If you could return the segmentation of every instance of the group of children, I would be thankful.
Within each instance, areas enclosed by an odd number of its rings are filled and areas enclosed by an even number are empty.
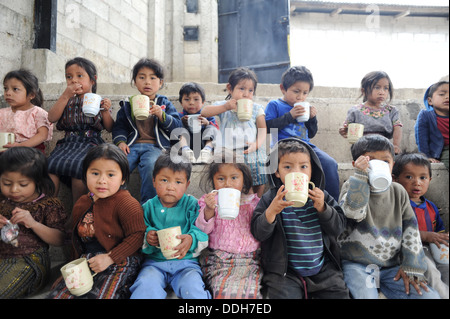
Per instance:
[[[393,95],[392,83],[385,72],[370,72],[362,81],[363,104],[351,109],[339,133],[345,137],[348,123],[365,124],[365,135],[351,147],[355,172],[340,190],[336,160],[310,142],[317,132],[317,109],[311,105],[309,121],[296,121],[307,110],[297,102],[304,102],[315,85],[311,73],[306,67],[291,67],[282,76],[280,87],[283,97],[272,101],[265,107],[253,102],[252,118],[246,122],[238,120],[237,105],[240,99],[253,100],[257,85],[256,73],[246,68],[238,68],[231,73],[226,87],[228,94],[225,100],[205,106],[205,91],[196,83],[187,83],[180,89],[179,100],[184,112],[179,113],[168,98],[158,93],[164,83],[164,67],[154,59],[141,59],[133,68],[132,81],[139,93],[153,101],[147,120],[134,118],[132,97],[122,103],[114,121],[109,98],[102,99],[100,112],[93,118],[82,113],[83,94],[96,92],[97,72],[94,63],[83,58],[76,58],[66,63],[66,89],[47,114],[42,108],[43,99],[35,76],[24,70],[10,72],[4,79],[4,97],[10,108],[0,109],[0,131],[13,132],[17,139],[0,156],[0,227],[2,231],[16,224],[20,227],[15,241],[0,240],[0,298],[20,298],[34,293],[45,285],[50,267],[49,245],[61,246],[70,237],[73,258],[86,257],[95,276],[93,289],[79,298],[165,298],[167,285],[181,298],[334,298],[377,298],[378,288],[389,298],[448,298],[448,265],[438,267],[424,248],[428,242],[448,246],[448,237],[435,205],[423,197],[431,179],[431,162],[442,161],[448,166],[448,82],[439,82],[426,92],[427,110],[421,111],[416,128],[419,150],[426,154],[400,154],[401,122],[396,108],[388,104]],[[285,198],[285,176],[292,172],[302,172],[315,184],[304,207],[293,207]],[[396,182],[381,192],[372,189],[368,181],[368,165],[372,158],[388,162]],[[233,188],[242,193],[237,219],[223,219],[218,216],[216,189]],[[172,259],[162,256],[156,231],[174,226],[181,226],[180,242]],[[193,163],[206,163],[201,184],[204,194],[199,200],[187,193]],[[57,197],[60,181],[71,186],[74,205],[71,214],[67,214]],[[130,174],[137,166],[141,180],[140,202],[126,190]],[[60,277],[47,298],[75,298]],[[52,139],[53,123],[65,134],[46,159],[44,143]],[[189,131],[189,115],[198,115],[201,132]],[[101,136],[103,129],[112,133],[113,143],[105,143]],[[270,155],[266,150],[266,136],[273,131]],[[67,218],[71,227],[64,228]]]

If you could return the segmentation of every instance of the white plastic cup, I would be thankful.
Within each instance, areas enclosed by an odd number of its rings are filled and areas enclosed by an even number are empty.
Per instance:
[[[157,231],[158,241],[159,239],[159,244],[158,248],[160,248],[163,255],[166,259],[174,259],[173,255],[178,251],[173,249],[181,243],[181,239],[176,237],[182,234],[180,226],[176,226]]]
[[[434,259],[436,263],[445,264],[449,265],[449,247],[441,243],[440,244],[440,248],[438,248],[436,244],[432,243],[430,243],[430,247],[433,258]]]
[[[383,161],[374,159],[369,161],[369,182],[372,187],[377,191],[382,191],[387,189],[391,185],[392,181],[392,175],[391,170],[388,163]]]
[[[15,135],[14,133],[4,132],[0,132],[0,152],[6,151],[8,149],[4,148],[2,147],[7,144],[11,144],[15,142]]]
[[[63,266],[60,270],[61,272],[67,287],[72,295],[79,296],[83,295],[87,293],[92,289],[93,285],[93,278],[97,273],[92,273],[88,265],[86,258],[79,258]]]
[[[151,106],[155,104],[154,101],[150,101],[149,97],[144,95],[137,95],[132,97],[132,105],[134,117],[138,120],[146,120],[149,116],[149,111],[151,107]]]
[[[97,116],[100,111],[100,107],[102,99],[103,98],[99,95],[92,93],[85,93],[84,96],[83,101],[83,105],[82,109],[84,114],[88,117],[93,117]]]
[[[294,201],[294,207],[303,207],[306,203],[308,199],[309,195],[308,193],[310,184],[314,190],[315,184],[309,181],[309,177],[305,174],[300,172],[293,172],[285,175],[285,188],[288,192],[285,197],[287,201]]]
[[[201,130],[202,126],[200,121],[199,120],[200,115],[199,114],[196,114],[192,115],[188,115],[188,123],[189,129],[193,134],[201,132]]]
[[[253,110],[253,101],[249,99],[239,99],[237,102],[237,115],[239,120],[242,121],[248,121],[252,118]]]
[[[306,122],[309,120],[310,116],[310,103],[308,102],[299,102],[294,104],[294,107],[298,105],[299,105],[305,108],[305,112],[303,115],[299,116],[296,118],[297,122]]]
[[[356,143],[357,140],[363,136],[364,130],[364,125],[357,123],[349,123],[348,126],[347,138],[349,143],[352,144]]]
[[[221,219],[232,220],[238,216],[240,207],[240,201],[241,193],[239,190],[232,188],[224,188],[217,190],[213,190],[212,192],[218,192],[218,215]]]

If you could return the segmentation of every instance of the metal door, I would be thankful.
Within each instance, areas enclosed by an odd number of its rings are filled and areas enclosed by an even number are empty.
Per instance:
[[[218,0],[219,22],[219,83],[227,83],[230,72],[237,67],[243,66],[248,67],[256,72],[259,83],[280,83],[282,73],[290,66],[289,49],[289,0]]]

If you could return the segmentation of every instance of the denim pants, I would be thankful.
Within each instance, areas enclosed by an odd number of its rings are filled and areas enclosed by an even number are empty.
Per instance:
[[[344,279],[351,294],[354,299],[378,299],[378,288],[389,299],[440,299],[439,294],[428,285],[428,292],[421,288],[422,295],[418,294],[414,286],[410,285],[409,295],[406,294],[403,280],[401,278],[397,281],[393,281],[400,267],[396,266],[388,268],[381,268],[375,265],[366,265],[345,260],[342,260],[342,266],[344,275]]]
[[[166,286],[170,285],[177,296],[183,299],[211,299],[211,295],[209,291],[205,289],[205,285],[202,276],[202,272],[199,263],[193,260],[171,260],[158,262],[146,258],[136,280],[129,290],[132,292],[131,299],[165,299],[167,294],[165,290]]]
[[[130,146],[130,152],[127,157],[128,159],[130,171],[131,173],[137,166],[141,180],[140,201],[141,205],[142,204],[156,196],[156,191],[153,185],[153,176],[152,176],[155,163],[158,157],[161,155],[162,151],[157,145],[144,143],[137,143]]]
[[[321,163],[325,178],[325,189],[328,193],[330,195],[337,201],[339,200],[340,188],[340,181],[338,171],[338,165],[336,160],[313,144],[309,144],[316,154],[319,159]]]

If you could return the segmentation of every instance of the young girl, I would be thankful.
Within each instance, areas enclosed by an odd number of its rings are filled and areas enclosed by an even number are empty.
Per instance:
[[[240,99],[248,99],[252,100],[257,86],[257,78],[254,72],[246,68],[238,68],[231,73],[226,87],[229,94],[225,101],[220,101],[205,107],[201,112],[202,117],[210,117],[218,115],[220,122],[220,129],[221,137],[217,136],[215,148],[219,148],[224,147],[228,149],[235,150],[238,155],[244,155],[245,163],[250,166],[253,180],[253,192],[257,193],[260,198],[263,194],[267,179],[264,170],[266,159],[265,140],[267,135],[264,109],[261,105],[254,103],[252,116],[251,120],[241,122],[237,115],[237,101]]]
[[[9,72],[5,77],[3,82],[4,90],[4,98],[10,107],[0,109],[0,132],[10,132],[15,134],[15,143],[9,143],[5,145],[0,145],[0,147],[8,148],[20,146],[36,147],[43,152],[45,152],[44,142],[52,140],[53,131],[53,125],[48,121],[48,112],[41,108],[44,100],[43,95],[40,89],[37,77],[29,71],[23,69]]]
[[[347,117],[339,131],[342,136],[347,138],[348,124],[353,123],[364,124],[364,135],[373,134],[378,134],[392,140],[396,154],[401,153],[402,125],[398,111],[395,107],[388,104],[393,99],[393,86],[389,77],[385,72],[379,71],[375,71],[367,74],[361,81],[361,96],[363,96],[363,104],[353,107],[347,112]]]
[[[201,185],[218,190],[222,188],[233,188],[241,191],[241,199],[239,213],[236,219],[232,220],[221,219],[217,214],[217,193],[209,193],[202,196],[199,201],[200,212],[195,225],[209,235],[209,247],[201,254],[200,261],[205,277],[205,283],[211,291],[213,298],[218,299],[228,298],[247,299],[258,299],[262,298],[260,291],[260,281],[262,274],[260,263],[260,243],[250,234],[250,223],[254,209],[260,200],[257,194],[248,194],[252,186],[252,179],[250,169],[243,163],[236,163],[235,158],[230,164],[224,161],[230,157],[224,156],[221,162],[216,160],[205,168],[205,173],[202,179]]]
[[[58,141],[55,148],[48,158],[49,164],[49,171],[56,187],[56,195],[59,190],[59,181],[67,182],[72,187],[73,204],[83,194],[87,192],[86,188],[82,181],[82,161],[89,149],[96,145],[105,143],[101,137],[101,131],[105,129],[110,132],[114,122],[110,112],[111,106],[111,101],[106,98],[102,100],[101,105],[102,109],[96,117],[86,117],[82,111],[83,98],[85,93],[96,93],[97,81],[97,73],[95,65],[91,61],[78,57],[67,62],[65,67],[67,88],[49,111],[48,117],[51,122],[57,122],[56,128],[61,131],[65,131],[65,137]]]
[[[50,264],[49,245],[60,246],[64,244],[64,225],[66,218],[63,206],[59,200],[52,196],[54,192],[54,185],[48,174],[46,158],[42,152],[34,148],[26,147],[13,147],[4,152],[0,157],[0,226],[2,233],[0,244],[0,299],[21,298],[37,292],[47,284],[46,280],[50,272]],[[18,225],[18,237],[14,238],[15,233],[11,230],[12,225]]]
[[[88,299],[115,299],[129,297],[129,288],[136,278],[140,265],[140,258],[138,252],[142,244],[146,227],[144,221],[142,208],[137,200],[133,198],[129,192],[121,187],[129,181],[129,169],[126,156],[117,146],[110,144],[102,144],[91,149],[86,156],[83,162],[83,182],[85,182],[90,193],[80,197],[74,206],[72,213],[72,241],[74,258],[86,257],[92,271],[98,274],[94,278],[94,285],[92,290],[79,298]],[[78,298],[70,294],[63,280],[59,279],[54,290],[50,293],[49,298],[60,299]]]

